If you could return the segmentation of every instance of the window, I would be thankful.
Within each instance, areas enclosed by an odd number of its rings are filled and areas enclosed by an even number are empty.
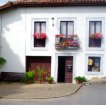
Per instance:
[[[46,22],[45,21],[42,21],[38,22],[34,22],[34,33],[46,33]],[[41,39],[38,39],[34,37],[34,47],[45,47],[45,42],[46,42],[45,38]]]
[[[100,67],[101,57],[97,57],[89,56],[88,59],[88,72],[100,72]]]
[[[101,38],[95,38],[94,34],[95,36],[97,33],[101,35],[102,31],[102,21],[89,21],[89,47],[101,47]]]
[[[72,21],[60,21],[60,34],[66,35],[65,36],[67,39],[68,35],[70,35],[74,34],[74,22]]]

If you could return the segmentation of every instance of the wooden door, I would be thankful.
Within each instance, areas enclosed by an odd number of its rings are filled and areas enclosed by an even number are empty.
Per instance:
[[[72,83],[73,71],[73,57],[66,57],[65,62],[65,82],[68,83]]]
[[[44,68],[45,72],[43,76],[43,81],[47,80],[46,79],[46,76],[50,75],[51,71],[51,57],[27,57],[27,71],[30,71],[35,70],[36,73],[37,74],[39,68]],[[35,80],[38,80],[38,76],[36,75],[35,76]]]

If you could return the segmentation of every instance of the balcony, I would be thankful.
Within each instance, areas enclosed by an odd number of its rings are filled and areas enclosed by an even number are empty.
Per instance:
[[[65,35],[56,35],[56,43],[55,48],[58,50],[75,50],[79,49],[80,45],[79,47],[79,40],[77,35],[69,35],[66,39],[66,37],[63,36]]]

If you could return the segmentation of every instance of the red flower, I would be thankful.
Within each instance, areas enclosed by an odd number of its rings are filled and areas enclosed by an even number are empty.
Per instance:
[[[102,34],[98,33],[94,34],[96,35],[96,39],[101,39],[102,38]]]
[[[64,37],[64,35],[62,34],[56,34],[56,37]]]
[[[46,39],[47,37],[48,36],[44,33],[34,33],[33,36],[34,37],[37,39]]]
[[[93,33],[91,37],[95,39],[102,39],[102,37],[103,37],[101,33],[94,33],[94,35]]]

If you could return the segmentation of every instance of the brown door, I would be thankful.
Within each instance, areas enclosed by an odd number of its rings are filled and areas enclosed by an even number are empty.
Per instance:
[[[40,68],[44,68],[45,72],[43,77],[43,81],[45,81],[47,75],[50,75],[51,69],[51,57],[38,57],[30,56],[32,57],[28,56],[27,59],[27,63],[26,61],[27,65],[27,71],[30,71],[35,70],[37,74],[38,69]],[[35,80],[38,80],[38,76],[36,74],[35,76]]]
[[[72,76],[73,72],[73,57],[66,57],[65,62],[65,82],[68,83],[72,83],[72,78],[73,74]]]

